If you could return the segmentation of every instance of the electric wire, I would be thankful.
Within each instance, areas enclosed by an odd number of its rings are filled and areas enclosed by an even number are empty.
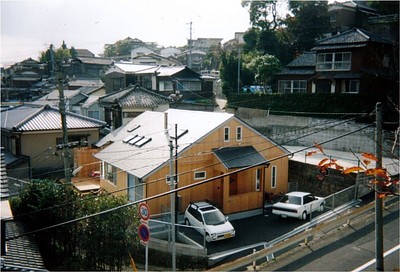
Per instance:
[[[292,156],[297,153],[305,151],[308,149],[315,147],[315,145],[305,147],[289,154],[285,154],[271,159],[238,169],[234,170],[230,172],[209,178],[202,181],[197,182],[164,192],[153,196],[147,197],[143,199],[131,202],[112,208],[78,218],[73,219],[39,229],[27,232],[4,239],[7,241],[21,237],[36,234],[36,233],[77,222],[95,217],[101,215],[116,211],[123,208],[129,207],[136,204],[147,201],[151,200],[184,190],[186,190],[215,180],[253,168],[273,161],[281,159],[285,157]],[[333,141],[360,131],[369,127],[372,126],[372,123],[361,128],[346,133],[324,141],[319,142],[318,145],[322,145],[329,142]]]

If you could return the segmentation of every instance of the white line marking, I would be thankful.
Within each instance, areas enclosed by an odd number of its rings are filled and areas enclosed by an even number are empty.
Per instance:
[[[352,271],[353,272],[359,272],[363,270],[369,266],[375,263],[376,261],[376,259],[372,259],[372,260],[357,268]],[[389,255],[397,250],[399,250],[400,248],[400,244],[396,246],[389,250],[384,253],[384,257],[387,257],[385,256]]]

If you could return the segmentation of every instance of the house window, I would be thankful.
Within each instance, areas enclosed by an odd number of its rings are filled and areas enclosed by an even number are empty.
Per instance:
[[[255,188],[256,191],[260,191],[261,187],[261,169],[256,169],[256,173]]]
[[[359,80],[347,80],[342,82],[342,92],[345,93],[359,93]]]
[[[277,175],[275,174],[277,174],[277,170],[276,166],[272,166],[271,171],[271,188],[276,188]]]
[[[190,91],[201,91],[201,82],[197,81],[182,81],[184,82],[178,81],[177,84],[177,90]]]
[[[278,82],[279,93],[306,93],[307,81],[305,80],[282,80]]]
[[[225,142],[229,142],[230,140],[230,129],[229,127],[225,127],[224,130],[224,140]]]
[[[160,91],[173,91],[173,85],[172,81],[160,81],[159,86]]]
[[[140,182],[140,179],[130,174],[128,174],[127,181],[127,186],[128,200],[134,202],[132,201],[137,201],[143,199],[143,195],[144,187],[145,183]]]
[[[94,118],[100,120],[100,111],[93,110],[89,110],[88,113],[88,117]]]
[[[350,70],[351,66],[351,52],[339,52],[335,53],[321,53],[317,55],[317,59],[316,70],[320,71],[333,70]]]
[[[112,87],[113,91],[116,91],[124,87],[123,84],[123,78],[113,78],[112,81]]]
[[[117,173],[116,167],[110,164],[106,163],[104,163],[104,173],[103,178],[107,180],[115,185],[116,185],[117,177],[116,179]]]
[[[336,14],[334,13],[332,14],[330,14],[330,22],[336,22]]]
[[[196,180],[205,179],[206,177],[206,172],[204,171],[197,171],[199,172],[195,172],[194,175],[194,179]]]
[[[237,127],[236,128],[236,141],[241,141],[242,139],[242,128],[243,127],[239,126]]]
[[[383,67],[388,68],[389,66],[389,58],[386,54],[383,59]]]

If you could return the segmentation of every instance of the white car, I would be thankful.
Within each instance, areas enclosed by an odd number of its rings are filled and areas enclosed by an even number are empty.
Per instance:
[[[284,217],[292,217],[301,219],[305,220],[308,214],[315,211],[324,211],[325,202],[325,198],[313,196],[311,193],[295,191],[296,192],[291,192],[284,195],[279,202],[273,204],[272,209],[272,213]]]
[[[207,202],[198,202],[189,204],[185,212],[185,224],[191,226],[196,227],[196,230],[205,236],[207,242],[215,241],[230,238],[235,236],[235,230],[231,224],[228,219],[219,209]]]

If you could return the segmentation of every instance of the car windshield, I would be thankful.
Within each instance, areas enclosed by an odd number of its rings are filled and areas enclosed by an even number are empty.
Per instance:
[[[301,197],[297,196],[296,196],[287,195],[283,196],[281,200],[280,201],[280,202],[285,203],[299,205],[301,205]]]
[[[218,225],[223,224],[226,222],[226,218],[225,217],[219,210],[214,210],[216,211],[208,212],[203,214],[204,220],[206,225]]]

